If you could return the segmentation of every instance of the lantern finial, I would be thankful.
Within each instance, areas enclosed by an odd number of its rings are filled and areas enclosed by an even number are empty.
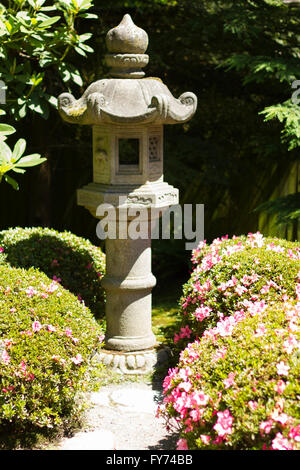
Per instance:
[[[149,60],[149,56],[144,54],[148,46],[148,36],[145,31],[134,24],[130,15],[126,14],[118,26],[108,31],[106,38],[106,45],[109,53],[105,57],[107,65],[111,68],[110,74],[112,77],[123,78],[142,78],[145,74],[141,69],[147,65]]]

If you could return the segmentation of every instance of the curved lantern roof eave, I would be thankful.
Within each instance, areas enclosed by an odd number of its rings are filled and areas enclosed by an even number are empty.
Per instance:
[[[119,124],[170,124],[183,123],[192,118],[197,108],[197,96],[191,92],[184,93],[177,99],[173,96],[167,87],[158,77],[145,77],[142,68],[148,64],[148,57],[145,53],[148,45],[148,34],[133,23],[131,17],[127,14],[123,18],[120,24],[107,33],[106,42],[109,54],[106,55],[107,64],[112,67],[110,73],[113,78],[101,79],[91,84],[77,101],[72,94],[66,93],[61,94],[58,98],[58,109],[61,116],[66,122],[88,125]]]
[[[143,79],[108,79],[100,80],[91,84],[81,98],[77,100],[70,93],[63,93],[58,98],[58,107],[61,117],[68,122],[89,125],[99,125],[107,123],[113,123],[168,124],[183,123],[192,118],[197,108],[197,96],[191,92],[186,92],[176,99],[159,79],[153,78]]]

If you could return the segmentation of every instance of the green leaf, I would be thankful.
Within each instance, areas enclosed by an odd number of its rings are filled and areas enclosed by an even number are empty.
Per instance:
[[[4,124],[0,123],[0,133],[4,135],[8,135],[12,134],[16,131],[15,128],[7,124]]]
[[[12,157],[16,162],[23,154],[24,154],[26,146],[26,142],[25,139],[20,138],[16,143],[13,150]]]
[[[46,161],[46,158],[41,158],[39,154],[30,154],[32,155],[28,155],[20,159],[15,166],[16,167],[30,167],[38,165]]]
[[[18,190],[19,190],[19,186],[16,180],[15,180],[11,177],[7,175],[4,175],[4,177],[5,181],[13,187],[13,189]]]
[[[48,18],[50,19],[44,21],[38,25],[38,28],[45,28],[55,23],[59,20],[60,20],[61,17],[59,16],[54,16],[56,17]]]
[[[4,142],[0,142],[0,158],[4,161],[9,162],[11,158],[12,153],[10,147]]]
[[[12,168],[12,172],[13,170],[14,172],[23,174],[27,171],[26,170],[19,168]]]

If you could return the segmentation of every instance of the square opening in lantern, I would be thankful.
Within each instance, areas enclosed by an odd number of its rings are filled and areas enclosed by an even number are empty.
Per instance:
[[[122,138],[118,138],[118,153],[119,159],[118,163],[119,169],[119,173],[139,173],[140,165],[140,139],[136,138],[127,138],[129,139]]]

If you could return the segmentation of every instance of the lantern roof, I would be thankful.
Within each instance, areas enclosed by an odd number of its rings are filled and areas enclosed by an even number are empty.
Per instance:
[[[142,69],[148,64],[149,56],[145,54],[148,44],[148,36],[146,32],[134,24],[130,15],[126,14],[119,25],[108,32],[106,38],[108,53],[105,57],[106,62],[110,69],[110,78],[101,79],[91,84],[86,90],[80,99],[76,100],[72,94],[64,93],[58,97],[58,109],[63,119],[72,123],[91,125],[112,124],[168,124],[183,123],[191,119],[197,109],[197,97],[191,92],[184,93],[177,99],[172,95],[168,88],[158,77],[144,77],[145,73]]]

